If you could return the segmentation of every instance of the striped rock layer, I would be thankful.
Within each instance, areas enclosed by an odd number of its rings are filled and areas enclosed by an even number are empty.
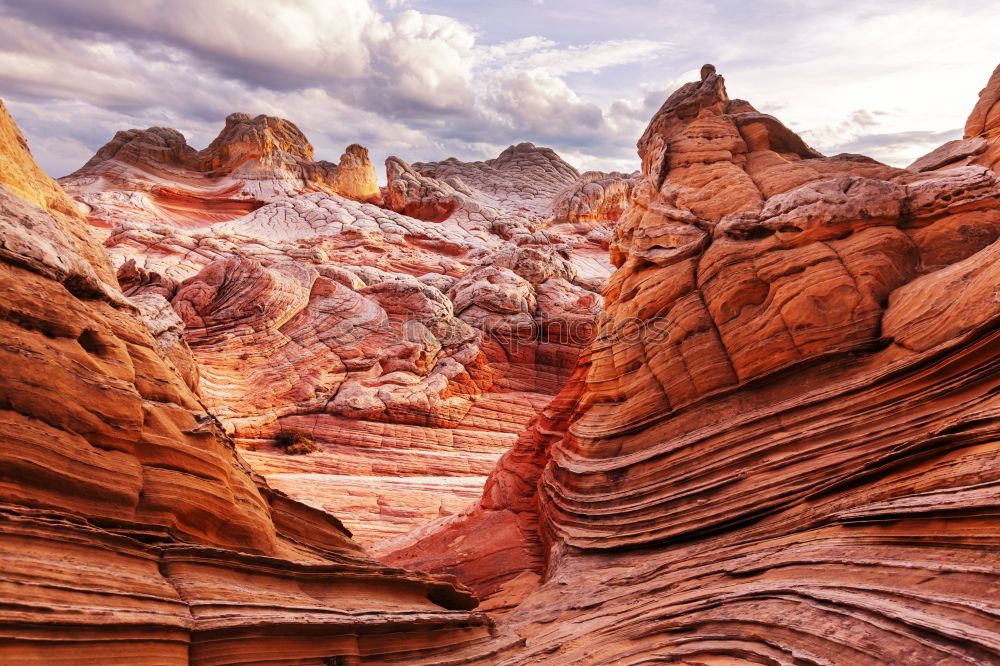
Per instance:
[[[460,651],[491,639],[492,619],[476,611],[472,592],[452,580],[386,566],[368,557],[337,518],[295,501],[269,485],[246,464],[143,321],[140,311],[121,292],[110,262],[71,199],[34,164],[22,135],[0,104],[0,506],[0,662],[7,664],[287,664],[419,663],[443,649]]]
[[[381,193],[365,148],[350,146],[338,165],[313,161],[313,150],[296,126],[277,118],[232,114],[218,138],[201,152],[189,147],[178,131],[160,128],[120,132],[80,170],[61,180],[68,192],[86,208],[88,220],[101,235],[126,295],[142,312],[163,351],[239,445],[246,460],[274,486],[315,507],[335,512],[363,543],[395,536],[439,517],[457,513],[480,495],[486,476],[539,409],[560,390],[590,336],[601,305],[600,289],[612,269],[606,258],[609,228],[621,209],[605,205],[598,216],[548,229],[556,196],[579,185],[580,175],[551,150],[520,143],[490,161],[408,164],[394,157],[387,159],[388,186]],[[307,431],[319,445],[315,453],[290,457],[274,446],[274,437],[288,429]]]
[[[904,171],[855,155],[821,156],[777,120],[727,96],[722,77],[707,65],[700,80],[682,87],[665,102],[638,143],[643,171],[611,242],[612,274],[597,335],[567,385],[497,466],[477,507],[379,548],[386,561],[455,574],[486,598],[483,607],[504,610],[503,634],[524,639],[524,645],[486,664],[990,664],[1000,662],[1000,331],[1000,189],[995,171],[1000,143],[1000,67],[980,96],[962,141],[937,150]]]

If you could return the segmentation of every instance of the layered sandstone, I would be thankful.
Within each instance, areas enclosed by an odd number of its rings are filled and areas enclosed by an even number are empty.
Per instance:
[[[438,162],[416,163],[409,165],[391,156],[387,162],[387,203],[395,210],[417,212],[432,201],[448,198],[454,201],[452,210],[465,208],[465,216],[474,218],[477,211],[489,219],[490,213],[482,213],[484,208],[512,217],[525,217],[528,221],[541,222],[547,218],[554,198],[562,189],[575,183],[580,177],[579,172],[560,158],[553,150],[526,142],[508,147],[497,158],[475,162],[463,162],[453,158]]]
[[[399,534],[441,516],[455,514],[480,494],[485,477],[542,405],[558,392],[591,334],[601,303],[600,289],[610,271],[603,238],[581,229],[546,230],[555,194],[579,181],[579,174],[550,150],[522,143],[485,162],[406,163],[396,158],[387,159],[386,209],[363,200],[371,189],[346,187],[345,173],[372,173],[365,185],[375,182],[364,148],[352,147],[337,167],[312,161],[312,149],[297,128],[281,119],[234,114],[212,145],[196,153],[175,130],[122,131],[83,168],[62,181],[69,192],[89,209],[89,221],[99,229],[114,220],[105,244],[126,294],[141,309],[163,350],[241,447],[247,460],[275,486],[319,508],[336,512],[364,543]],[[217,185],[199,190],[203,207],[226,215],[198,216],[162,206],[156,188],[190,189],[209,180]],[[318,440],[319,452],[291,457],[273,446],[273,438],[284,429],[305,430]],[[252,211],[227,208],[226,201],[253,199]],[[352,154],[365,169],[346,169]]]
[[[965,140],[974,142],[978,139],[985,141],[985,147],[974,163],[985,166],[994,170],[1000,165],[1000,147],[998,147],[998,137],[1000,137],[1000,68],[994,71],[986,87],[980,93],[979,100],[968,120],[965,130]]]
[[[1000,658],[1000,610],[991,591],[998,585],[1000,469],[1000,297],[1000,187],[995,172],[1000,67],[971,115],[964,147],[946,146],[904,171],[856,155],[820,156],[779,121],[726,94],[723,78],[707,65],[700,80],[681,87],[660,107],[638,144],[643,170],[610,247],[616,271],[607,285],[602,323],[572,380],[497,466],[477,507],[382,548],[389,561],[456,573],[487,598],[483,606],[508,610],[504,631],[527,640],[518,654],[484,664],[706,663],[915,664],[996,663]]]
[[[583,174],[578,180],[556,195],[553,201],[553,215],[556,222],[615,222],[626,209],[639,173],[628,175],[616,172],[607,173],[592,171]]]
[[[110,229],[116,224],[140,221],[184,228],[195,228],[241,216],[273,201],[304,192],[322,192],[360,201],[377,202],[381,198],[375,170],[364,147],[356,144],[347,147],[338,164],[314,160],[313,148],[296,125],[280,118],[234,113],[227,117],[224,129],[208,147],[197,152],[176,129],[157,127],[119,132],[80,169],[60,181],[88,206],[88,220],[96,227]]]
[[[467,589],[446,579],[389,567],[367,557],[338,519],[290,499],[250,470],[164,349],[171,325],[160,328],[158,341],[118,286],[112,265],[69,198],[33,163],[25,142],[4,108],[0,106],[0,385],[0,588],[0,661],[6,664],[96,663],[162,664],[313,663],[418,663],[439,650],[469,647],[490,638],[491,619],[472,610],[477,602]]]

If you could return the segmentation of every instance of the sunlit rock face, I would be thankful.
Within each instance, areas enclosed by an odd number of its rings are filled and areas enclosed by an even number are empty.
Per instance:
[[[578,180],[558,194],[553,203],[555,221],[560,222],[594,222],[617,221],[626,208],[639,174],[626,175],[616,172],[608,173],[592,171],[583,174]]]
[[[964,146],[947,145],[904,171],[855,155],[821,156],[774,118],[727,96],[722,77],[707,65],[700,80],[684,85],[664,103],[637,144],[643,170],[611,241],[612,274],[597,335],[570,381],[493,472],[477,507],[381,547],[388,561],[455,573],[485,596],[484,607],[506,610],[506,633],[526,639],[525,648],[500,663],[797,663],[886,664],[993,663],[1000,660],[1000,626],[996,604],[1000,468],[1000,190],[995,172],[1000,68],[984,91],[969,121]]]
[[[974,163],[996,170],[1000,162],[1000,148],[998,140],[1000,136],[1000,67],[994,72],[986,86],[981,92],[978,102],[968,120],[965,130],[965,140],[975,142],[977,138],[985,141],[985,147],[980,156],[975,159]]]
[[[458,511],[479,497],[487,474],[537,412],[559,391],[591,337],[602,302],[600,291],[611,270],[606,248],[617,209],[594,200],[596,208],[612,210],[600,222],[552,227],[555,196],[582,183],[579,173],[549,149],[521,143],[484,162],[406,163],[396,157],[387,159],[388,184],[382,197],[364,147],[350,146],[338,165],[314,161],[312,149],[296,126],[281,119],[233,114],[218,138],[202,151],[191,149],[176,130],[123,131],[62,185],[89,211],[88,218],[102,235],[125,293],[141,310],[162,349],[242,449],[246,459],[276,487],[316,507],[336,512],[362,542],[373,542]],[[273,446],[273,437],[288,429],[305,430],[317,440],[318,452],[291,457]]]
[[[111,230],[116,224],[159,223],[178,228],[196,228],[241,216],[273,201],[309,191],[334,194],[358,201],[378,202],[381,198],[376,173],[365,148],[356,144],[347,147],[338,164],[313,160],[313,149],[296,125],[280,118],[231,113],[221,134],[206,148],[197,152],[177,130],[158,127],[120,132],[78,171],[61,179],[61,184],[88,208],[88,220],[96,227]]]
[[[283,663],[418,662],[443,649],[473,647],[491,637],[491,619],[471,610],[477,604],[468,589],[446,579],[388,567],[368,557],[337,518],[293,500],[254,474],[192,389],[196,382],[179,320],[163,294],[171,289],[163,279],[138,296],[133,288],[143,280],[134,267],[127,275],[132,301],[120,290],[110,261],[72,201],[35,165],[22,135],[0,104],[0,506],[0,663],[250,664],[273,659]]]

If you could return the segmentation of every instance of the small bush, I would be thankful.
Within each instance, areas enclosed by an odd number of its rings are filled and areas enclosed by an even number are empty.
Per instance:
[[[314,436],[310,432],[297,429],[282,429],[277,435],[275,439],[275,445],[287,454],[292,455],[299,455],[306,454],[317,451],[319,447],[316,445]]]

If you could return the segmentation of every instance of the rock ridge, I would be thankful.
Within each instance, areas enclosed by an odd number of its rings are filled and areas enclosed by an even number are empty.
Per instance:
[[[1000,429],[997,376],[1000,311],[995,291],[1000,215],[1000,193],[995,166],[996,72],[973,110],[964,146],[946,145],[904,171],[857,155],[821,156],[775,119],[727,96],[722,76],[706,65],[699,81],[686,84],[666,100],[637,144],[643,168],[611,241],[612,274],[594,339],[562,391],[494,470],[476,507],[378,548],[387,561],[457,575],[484,597],[484,607],[503,611],[502,632],[526,643],[499,664],[545,663],[991,663],[1000,658],[1000,626],[987,592],[998,582],[991,562],[1000,542],[994,523]]]

